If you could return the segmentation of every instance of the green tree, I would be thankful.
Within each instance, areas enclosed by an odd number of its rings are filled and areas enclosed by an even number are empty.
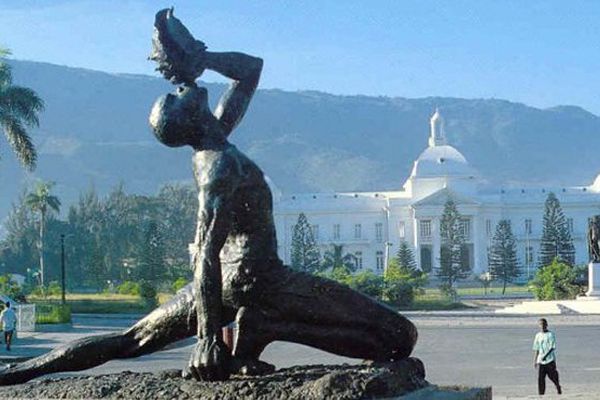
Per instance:
[[[569,265],[574,266],[575,251],[572,237],[570,233],[568,224],[558,199],[553,193],[549,193],[545,202],[543,221],[543,230],[540,245],[540,267],[551,264],[555,258]]]
[[[454,296],[454,285],[458,280],[467,278],[470,272],[470,267],[465,261],[464,255],[466,251],[464,243],[465,239],[462,230],[462,217],[452,199],[448,199],[445,204],[440,223],[440,234],[441,238],[440,255],[440,266],[436,270],[436,274],[441,280],[440,289]]]
[[[412,250],[407,242],[404,240],[400,242],[398,250],[396,254],[396,261],[399,267],[405,269],[409,271],[417,271],[417,264]]]
[[[419,284],[414,278],[413,271],[409,268],[399,266],[396,258],[387,266],[383,280],[384,286],[382,292],[382,299],[398,307],[411,305],[414,299],[415,294],[415,290]]]
[[[191,185],[167,184],[162,187],[157,195],[159,204],[158,217],[161,222],[161,230],[163,234],[165,253],[165,262],[169,277],[173,280],[182,277],[187,280],[191,279],[192,272],[189,263],[189,259],[188,244],[193,242],[196,226],[196,217],[198,205],[197,194],[195,188]]]
[[[143,245],[140,249],[142,250],[138,258],[138,264],[137,268],[140,278],[156,287],[162,282],[165,275],[164,261],[165,255],[164,242],[159,225],[156,221],[150,221],[144,233]]]
[[[423,292],[424,287],[428,281],[428,274],[416,268],[416,264],[413,257],[411,263],[411,254],[410,249],[407,244],[406,247],[409,251],[401,250],[404,246],[401,244],[397,256],[389,262],[384,274],[382,297],[384,300],[396,306],[401,307],[409,306],[413,302],[415,294]],[[400,258],[398,254],[404,254]]]
[[[344,254],[343,249],[343,245],[332,244],[330,249],[326,251],[323,256],[323,260],[321,266],[322,270],[328,270],[332,271],[342,269],[348,274],[352,274],[356,270],[356,266],[355,257],[348,253]]]
[[[538,300],[550,300],[573,299],[577,294],[580,288],[576,285],[577,275],[574,269],[569,265],[560,261],[556,257],[550,264],[538,270],[534,279],[531,283],[535,295]]]
[[[38,114],[43,110],[44,106],[43,102],[33,90],[12,84],[12,75],[10,66],[5,62],[5,58],[11,53],[6,49],[0,48],[0,126],[4,132],[6,139],[11,146],[22,165],[31,170],[35,168],[37,155],[33,144],[26,129],[27,128],[35,127],[39,125]]]
[[[519,275],[519,269],[516,251],[516,246],[515,239],[512,232],[510,221],[506,220],[500,220],[496,227],[491,246],[489,256],[489,270],[493,279],[502,281],[503,285],[502,295],[505,293],[507,283],[514,281]]]
[[[34,212],[38,214],[39,232],[38,245],[40,273],[40,282],[43,287],[45,283],[44,248],[44,242],[45,226],[48,213],[54,212],[58,213],[61,205],[60,200],[55,196],[51,194],[51,190],[55,183],[39,181],[33,191],[27,194],[25,201],[28,207]]]
[[[88,191],[80,194],[78,202],[70,206],[67,219],[69,235],[66,241],[65,250],[67,254],[70,281],[76,286],[83,285],[91,285],[98,288],[105,278],[104,269],[104,255],[103,250],[105,245],[104,236],[104,227],[106,222],[103,203],[99,198],[94,188],[92,186]],[[119,236],[119,232],[113,232],[114,236]]]
[[[2,272],[19,273],[23,275],[27,275],[27,271],[40,261],[35,256],[35,250],[31,247],[38,241],[38,233],[36,228],[34,215],[30,208],[25,204],[25,200],[27,193],[23,192],[18,201],[12,205],[12,209],[3,225],[6,231],[6,236],[0,245],[0,262],[4,267]]]
[[[318,272],[321,266],[320,259],[320,254],[311,227],[305,214],[300,212],[297,223],[294,225],[291,246],[291,267],[296,270],[312,273]]]

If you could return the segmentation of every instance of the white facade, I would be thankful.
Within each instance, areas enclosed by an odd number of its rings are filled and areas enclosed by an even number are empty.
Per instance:
[[[440,218],[447,199],[452,198],[463,216],[471,266],[475,275],[487,271],[487,252],[498,220],[509,219],[517,242],[517,252],[524,274],[532,274],[537,267],[544,206],[548,193],[553,192],[558,198],[571,227],[576,251],[576,264],[588,263],[586,235],[588,218],[600,213],[600,174],[592,185],[584,187],[564,187],[554,188],[534,187],[502,188],[489,186],[458,150],[447,143],[442,116],[437,109],[430,122],[429,145],[416,160],[410,175],[400,191],[333,193],[309,193],[275,196],[274,211],[280,256],[288,265],[290,261],[292,230],[301,212],[305,214],[315,233],[322,252],[330,248],[330,244],[342,244],[345,252],[360,255],[362,267],[381,273],[389,258],[394,256],[400,242],[405,239],[412,247],[419,266],[425,270],[438,266],[440,249]]]

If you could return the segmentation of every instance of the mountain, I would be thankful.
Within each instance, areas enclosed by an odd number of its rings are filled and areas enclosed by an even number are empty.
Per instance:
[[[341,96],[311,91],[291,92],[259,89],[242,124],[232,134],[231,141],[256,161],[283,192],[314,191],[399,189],[409,173],[413,161],[427,145],[429,118],[435,107],[439,107],[446,121],[446,133],[450,143],[459,149],[476,169],[493,182],[565,185],[589,184],[600,171],[600,118],[578,107],[568,106],[540,109],[498,99],[466,99],[433,97],[416,99],[360,96]],[[4,217],[24,186],[36,177],[57,182],[56,191],[65,204],[69,204],[92,185],[102,194],[122,181],[127,191],[134,193],[153,193],[166,181],[190,181],[191,149],[172,149],[161,145],[152,137],[147,122],[149,109],[158,96],[174,88],[162,79],[149,76],[114,74],[42,63],[11,60],[15,83],[33,88],[45,100],[46,110],[41,116],[41,127],[32,133],[39,152],[38,168],[33,175],[23,171],[8,149],[5,141],[0,141],[0,218]],[[214,105],[225,85],[208,83],[210,98]]]

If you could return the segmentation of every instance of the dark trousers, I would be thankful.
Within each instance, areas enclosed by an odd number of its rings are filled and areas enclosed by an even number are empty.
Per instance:
[[[561,388],[559,382],[559,375],[557,370],[555,360],[547,364],[540,364],[538,368],[538,393],[542,396],[545,392],[545,380],[546,374],[549,378],[555,385],[559,394],[561,393]]]
[[[12,339],[14,332],[14,330],[5,330],[4,333],[4,337],[6,345],[6,349],[9,350],[11,345]]]

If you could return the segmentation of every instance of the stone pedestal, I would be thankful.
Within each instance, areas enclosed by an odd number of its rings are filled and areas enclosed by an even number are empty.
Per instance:
[[[596,300],[600,299],[600,263],[596,263],[590,262],[588,266],[588,290],[585,297],[579,297],[583,300],[587,298],[588,299],[592,299]]]

